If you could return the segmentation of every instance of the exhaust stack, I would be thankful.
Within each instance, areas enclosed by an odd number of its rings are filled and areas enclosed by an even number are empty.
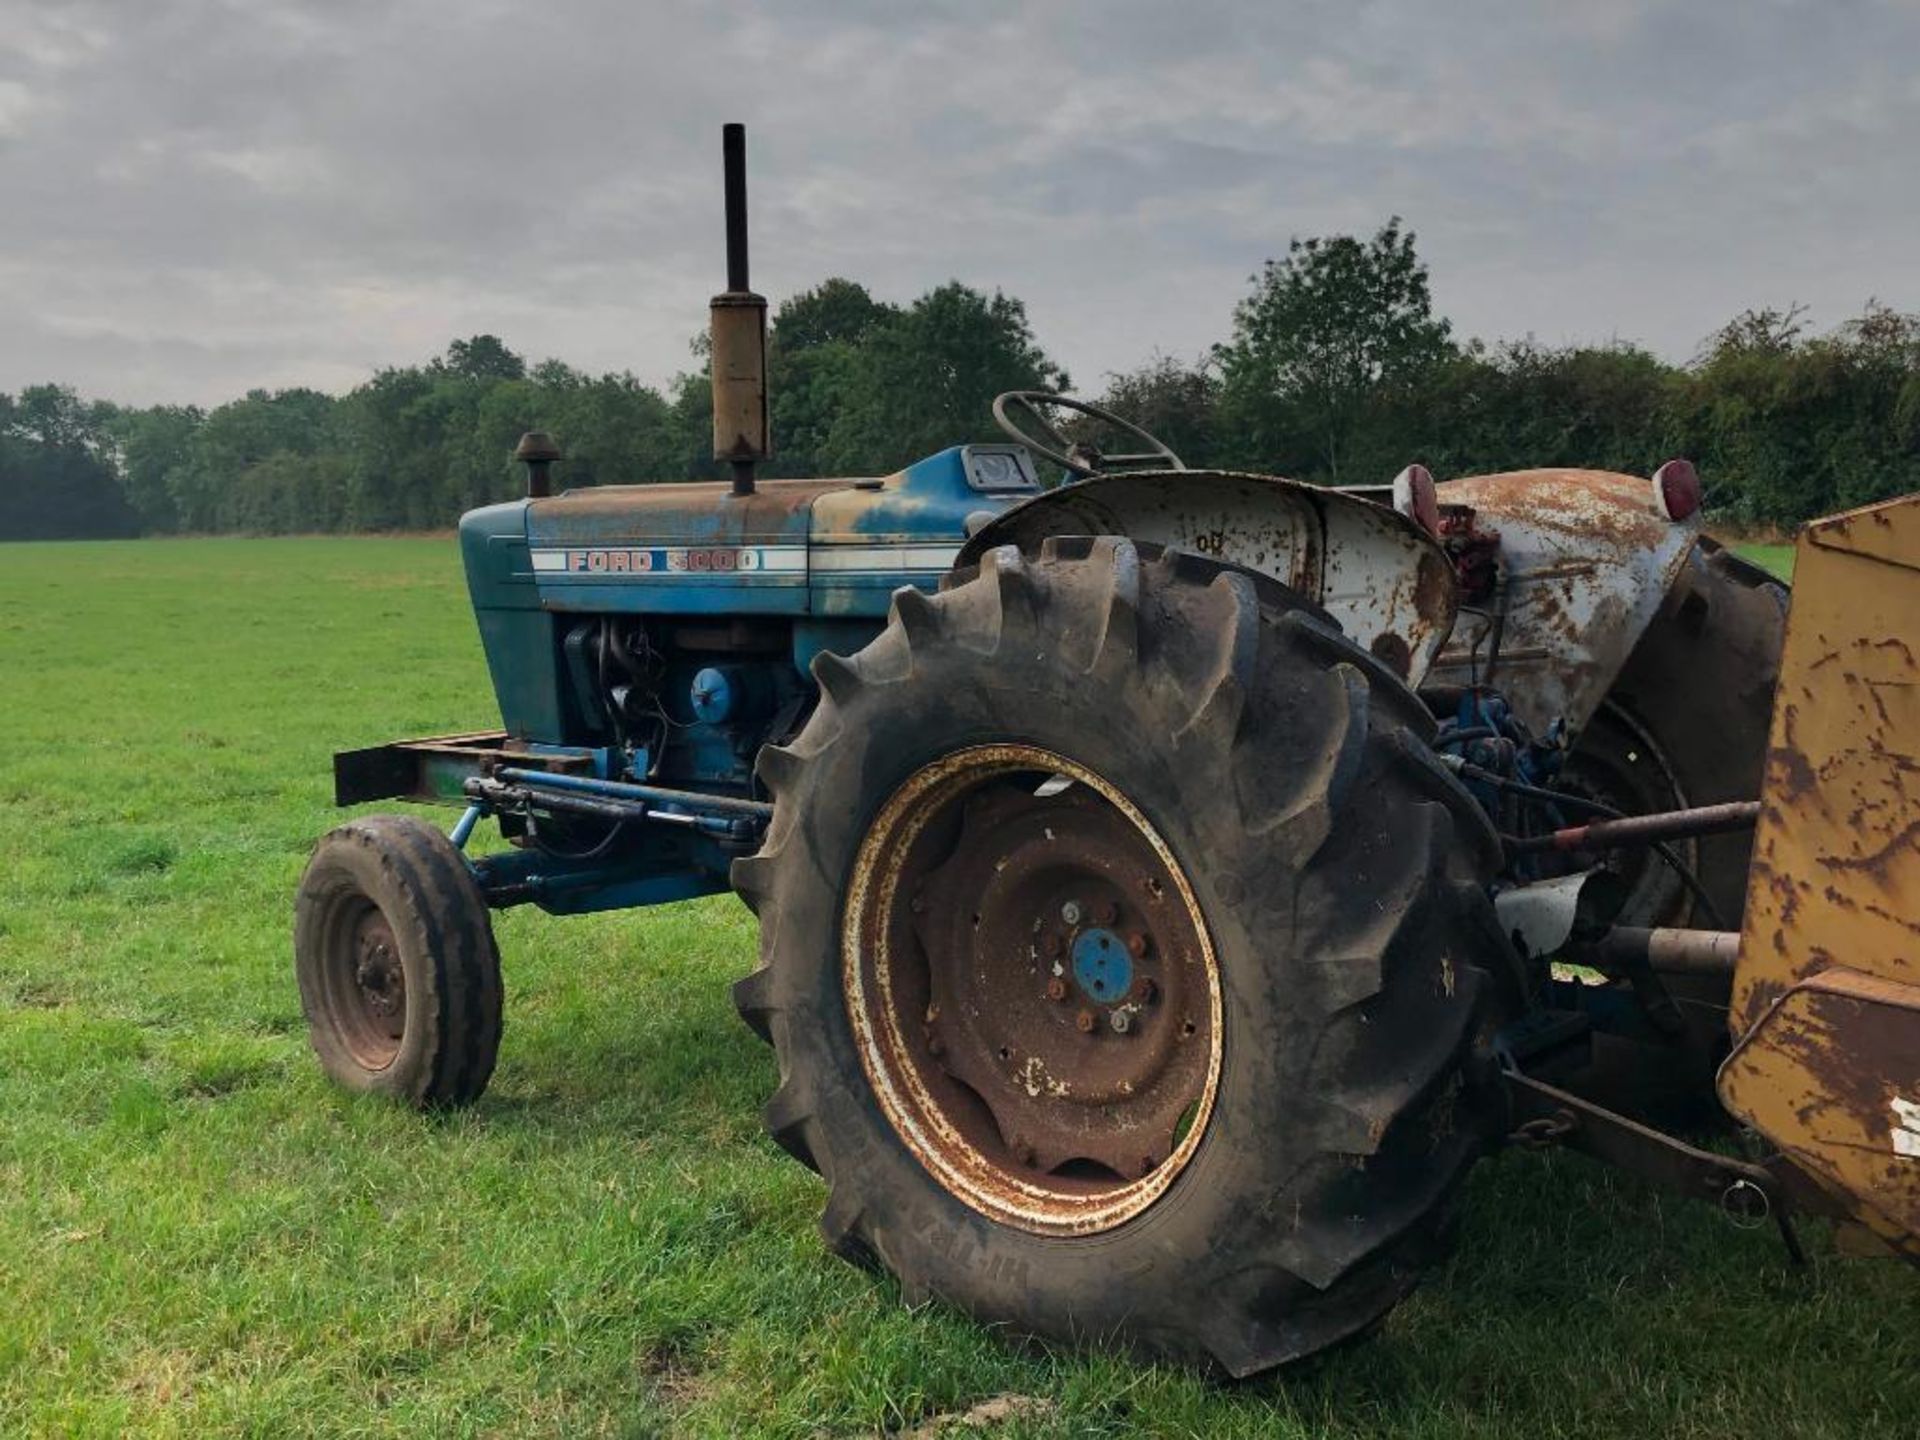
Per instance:
[[[771,455],[766,386],[766,299],[752,292],[749,285],[744,124],[730,123],[723,126],[723,147],[727,272],[727,290],[710,301],[710,369],[713,410],[714,458],[732,465],[734,496],[746,497],[755,493],[755,464]]]

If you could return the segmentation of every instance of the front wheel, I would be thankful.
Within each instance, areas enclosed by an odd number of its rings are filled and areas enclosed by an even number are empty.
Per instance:
[[[440,831],[411,817],[372,816],[342,824],[319,841],[300,882],[295,908],[295,968],[312,1045],[327,1075],[348,1089],[384,1095],[423,1109],[471,1104],[484,1091],[494,1067],[502,1026],[500,965],[485,901],[463,857]]]
[[[1246,1375],[1319,1350],[1383,1316],[1437,1254],[1460,1180],[1502,1121],[1485,1045],[1497,990],[1480,967],[1505,955],[1484,894],[1498,843],[1476,805],[1427,755],[1431,721],[1402,683],[1289,592],[1235,568],[1117,540],[1060,539],[1030,558],[1003,546],[937,596],[900,591],[884,634],[851,660],[820,657],[821,704],[792,747],[763,750],[759,768],[777,801],[765,847],[735,866],[734,883],[762,917],[762,967],[735,989],[743,1016],[777,1047],[782,1082],[766,1114],[774,1138],[829,1181],[823,1231],[841,1254],[877,1256],[914,1297],[937,1293],[985,1320],[1057,1340],[1101,1339]]]

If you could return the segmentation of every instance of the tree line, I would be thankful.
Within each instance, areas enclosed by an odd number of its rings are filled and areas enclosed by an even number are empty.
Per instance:
[[[1531,466],[1574,466],[1648,473],[1664,458],[1684,454],[1700,465],[1714,512],[1735,523],[1779,525],[1920,488],[1920,318],[1869,301],[1861,315],[1824,334],[1811,332],[1799,307],[1749,310],[1726,323],[1687,364],[1670,365],[1638,346],[1463,342],[1433,309],[1428,271],[1397,218],[1372,236],[1299,239],[1252,278],[1225,340],[1194,361],[1166,358],[1109,378],[1098,400],[1164,438],[1190,465],[1246,469],[1326,483],[1376,483],[1417,459],[1441,477]],[[523,430],[546,429],[562,443],[557,483],[572,486],[715,477],[706,377],[697,365],[659,390],[624,374],[587,375],[555,359],[531,365],[495,336],[475,335],[425,364],[383,370],[344,396],[307,389],[256,390],[218,407],[114,405],[51,383],[0,396],[0,539],[200,533],[287,533],[427,529],[450,525],[464,509],[521,492],[509,455]],[[995,437],[988,405],[1004,389],[1069,389],[1069,377],[1044,353],[1019,299],[951,282],[901,306],[835,277],[776,306],[768,349],[776,476],[884,474],[950,443]]]

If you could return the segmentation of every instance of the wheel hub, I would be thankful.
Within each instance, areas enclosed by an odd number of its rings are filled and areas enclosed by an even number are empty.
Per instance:
[[[1220,1067],[1220,990],[1211,944],[1192,893],[1164,843],[1118,789],[1059,756],[1026,746],[990,746],[961,752],[916,774],[887,804],[863,845],[846,913],[845,979],[863,1062],[895,1129],[936,1176],[976,1209],[1037,1231],[1079,1233],[1116,1225],[1158,1199],[1191,1155],[1209,1114]]]
[[[340,1007],[342,1035],[360,1063],[374,1069],[391,1062],[404,1035],[406,1015],[406,983],[398,943],[384,913],[370,904],[353,924],[334,973],[338,977],[333,986]]]
[[[1126,996],[1133,984],[1133,969],[1124,940],[1106,927],[1094,927],[1080,932],[1072,943],[1073,975],[1080,987],[1090,998],[1102,1003],[1111,1003]]]

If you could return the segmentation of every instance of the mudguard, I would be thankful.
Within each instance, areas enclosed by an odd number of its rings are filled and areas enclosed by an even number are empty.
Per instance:
[[[1329,613],[1353,639],[1414,685],[1420,684],[1453,626],[1459,599],[1452,564],[1438,540],[1405,515],[1368,499],[1277,477],[1227,471],[1131,471],[1089,478],[1034,497],[1002,513],[970,538],[956,563],[965,566],[996,545],[1013,544],[1027,550],[1055,535],[1114,535],[1186,549],[1261,572],[1288,586]]]
[[[1493,683],[1536,734],[1559,717],[1575,735],[1603,702],[1685,566],[1699,532],[1699,512],[1675,522],[1660,511],[1654,486],[1647,478],[1584,470],[1530,470],[1451,480],[1436,487],[1441,506],[1470,506],[1479,529],[1497,533],[1505,593]],[[1435,682],[1458,685],[1488,680],[1494,628],[1503,601],[1497,595],[1479,612],[1466,617],[1432,668]]]

